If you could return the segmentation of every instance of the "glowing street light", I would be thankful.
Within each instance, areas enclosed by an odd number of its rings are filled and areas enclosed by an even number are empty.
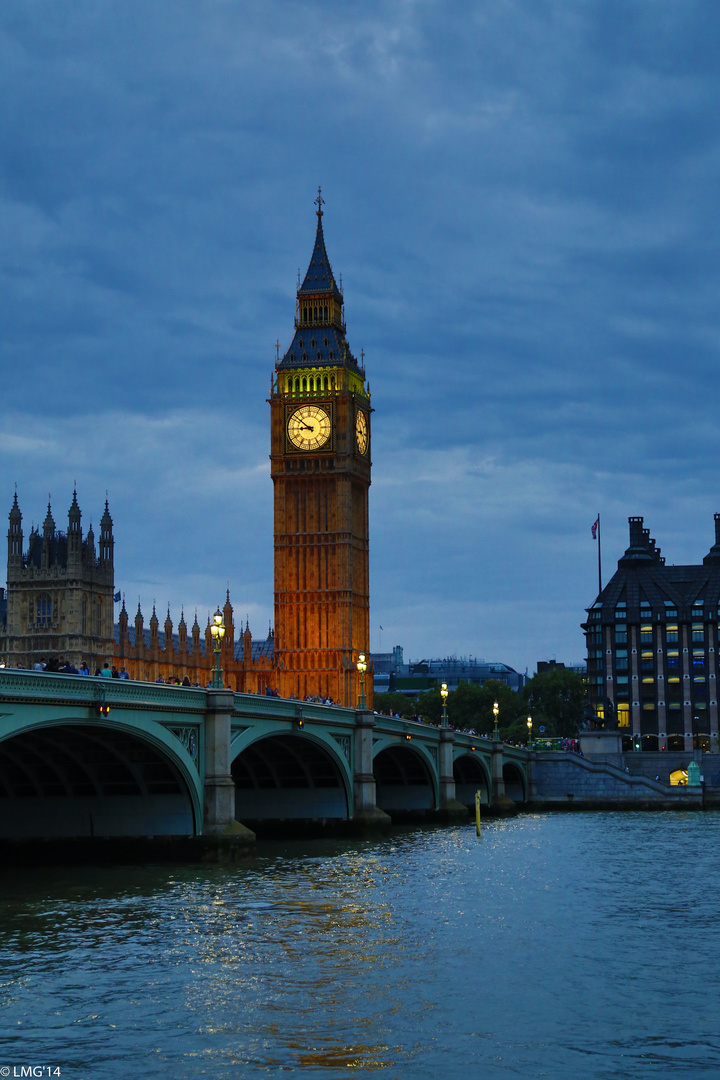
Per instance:
[[[223,622],[223,617],[218,606],[210,627],[212,638],[215,662],[210,683],[210,687],[214,689],[223,689],[222,671],[220,665],[220,656],[222,641],[225,635],[226,629]]]
[[[494,741],[500,741],[500,736],[498,724],[499,706],[498,702],[496,700],[493,704],[494,728],[493,737]]]
[[[442,682],[440,693],[442,698],[442,727],[448,727],[447,700],[449,691],[446,682]]]
[[[364,653],[360,653],[358,659],[356,666],[360,676],[360,693],[358,705],[358,708],[363,709],[367,707],[367,703],[365,693],[365,673],[367,669],[366,657]]]
[[[532,717],[528,715],[526,723],[528,730],[528,750],[533,751],[533,739],[532,734],[533,724]]]

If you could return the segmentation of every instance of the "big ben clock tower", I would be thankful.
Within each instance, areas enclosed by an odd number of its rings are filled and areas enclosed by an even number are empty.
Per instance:
[[[271,396],[271,470],[274,486],[275,600],[275,655],[281,696],[320,695],[354,708],[358,701],[357,655],[369,649],[369,565],[368,493],[371,480],[370,441],[370,397],[363,366],[359,365],[346,342],[342,292],[336,283],[326,251],[322,225],[322,196],[318,193],[316,241],[305,278],[297,292],[295,331],[291,345],[276,365]]]

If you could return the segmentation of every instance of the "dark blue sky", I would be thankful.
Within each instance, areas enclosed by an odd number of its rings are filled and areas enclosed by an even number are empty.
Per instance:
[[[578,660],[584,653],[580,622],[597,589],[596,551],[589,528],[600,510],[607,577],[626,545],[627,515],[641,514],[671,563],[698,562],[711,546],[718,491],[718,224],[720,157],[720,8],[691,0],[493,0],[448,4],[427,0],[362,4],[161,0],[137,2],[5,0],[0,9],[0,337],[3,380],[0,462],[8,511],[16,481],[26,526],[43,519],[49,491],[57,523],[64,524],[76,480],[85,526],[99,518],[107,488],[116,531],[116,578],[132,614],[137,604],[206,617],[229,585],[236,610],[261,635],[272,617],[272,506],[267,395],[277,339],[284,350],[292,335],[297,270],[304,272],[312,248],[317,185],[326,199],[325,234],[334,272],[343,277],[349,340],[355,353],[364,348],[374,404],[371,509],[372,650],[402,644],[411,657],[470,653],[532,670],[538,659]]]

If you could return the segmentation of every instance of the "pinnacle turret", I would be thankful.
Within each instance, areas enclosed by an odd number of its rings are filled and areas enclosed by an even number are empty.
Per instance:
[[[22,530],[22,514],[19,507],[17,495],[17,491],[15,491],[14,500],[9,516],[8,545],[8,566],[20,567],[22,563],[23,533]]]
[[[56,526],[51,511],[51,504],[49,500],[46,517],[43,526],[43,534],[46,539],[51,539],[54,535]]]

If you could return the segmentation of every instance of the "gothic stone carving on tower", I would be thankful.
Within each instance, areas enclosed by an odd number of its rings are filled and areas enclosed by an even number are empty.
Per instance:
[[[80,512],[75,491],[68,515],[67,533],[57,530],[49,502],[42,530],[33,528],[29,534],[27,550],[23,548],[22,516],[16,493],[9,517],[7,577],[7,616],[3,654],[9,666],[31,667],[36,661],[61,656],[78,666],[85,661],[91,669],[106,662],[113,655],[113,634],[114,544],[111,519],[107,501],[100,525],[99,552],[96,548],[92,526],[83,539]]]

